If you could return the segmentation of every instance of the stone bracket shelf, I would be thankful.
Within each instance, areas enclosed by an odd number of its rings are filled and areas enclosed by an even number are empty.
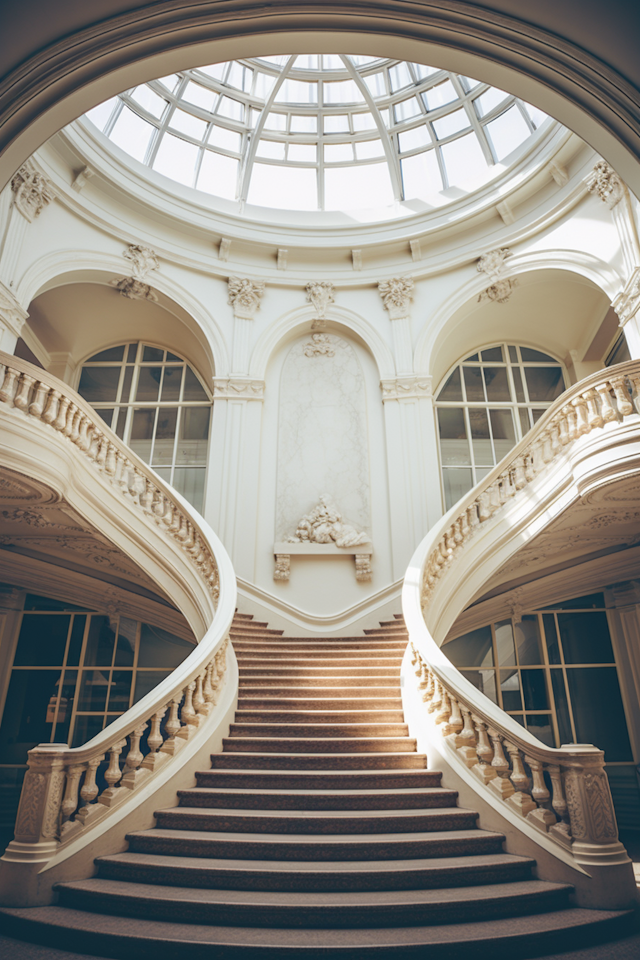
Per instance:
[[[373,548],[371,544],[361,544],[351,547],[339,547],[334,543],[292,542],[276,542],[273,549],[275,557],[274,580],[288,581],[290,577],[290,564],[292,555],[322,556],[335,556],[354,555],[356,580],[363,582],[372,581],[371,558]]]

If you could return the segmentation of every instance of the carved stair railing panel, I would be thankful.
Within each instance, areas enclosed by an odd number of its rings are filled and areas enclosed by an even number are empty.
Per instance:
[[[592,745],[574,744],[552,749],[538,740],[475,687],[447,658],[430,633],[444,605],[449,603],[448,616],[460,582],[459,560],[473,551],[480,529],[518,499],[533,518],[538,505],[530,485],[574,451],[583,436],[620,427],[640,414],[640,362],[633,361],[600,371],[566,391],[548,410],[532,430],[482,482],[448,512],[441,522],[424,538],[409,567],[403,590],[403,609],[410,636],[408,655],[417,679],[415,692],[432,718],[428,725],[442,734],[447,757],[470,770],[490,797],[560,846],[576,863],[596,865],[629,863],[625,849],[620,843],[608,779],[604,769],[604,752]],[[466,603],[462,600],[458,615]]]
[[[56,441],[68,446],[69,457],[79,457],[106,482],[115,515],[129,511],[169,547],[180,568],[177,573],[188,592],[199,597],[207,630],[191,654],[149,693],[86,744],[72,749],[65,744],[41,744],[30,751],[16,822],[15,839],[6,850],[4,861],[47,860],[71,841],[90,832],[161,770],[165,772],[190,739],[211,735],[212,724],[204,721],[213,716],[229,673],[229,631],[236,604],[236,583],[233,568],[225,550],[207,524],[109,429],[87,403],[67,385],[25,361],[0,352],[0,415],[24,419],[56,437]]]

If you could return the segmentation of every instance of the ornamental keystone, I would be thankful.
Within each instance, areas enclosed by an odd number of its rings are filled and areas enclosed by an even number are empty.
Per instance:
[[[487,253],[480,257],[477,262],[477,268],[478,272],[487,274],[492,279],[499,276],[503,269],[506,259],[512,256],[512,251],[508,248],[498,248]]]
[[[142,280],[146,279],[149,273],[159,269],[159,261],[157,256],[151,248],[141,245],[130,245],[123,253],[124,258],[131,261],[133,265],[132,272],[135,279]]]
[[[414,283],[413,279],[409,277],[402,277],[380,282],[377,286],[385,308],[389,313],[391,320],[403,319],[409,316],[411,300],[413,299]]]
[[[334,284],[328,281],[313,281],[306,284],[306,300],[313,305],[316,313],[316,317],[312,325],[313,329],[324,328],[326,320],[326,311],[330,304],[335,303],[334,290]]]
[[[254,281],[247,278],[229,277],[228,281],[229,303],[233,308],[235,317],[248,320],[253,319],[263,297],[266,285],[264,281]]]
[[[625,187],[623,182],[619,176],[607,162],[603,160],[597,163],[587,180],[587,186],[589,191],[598,195],[602,201],[606,203],[609,209],[613,209],[622,198],[624,193]]]

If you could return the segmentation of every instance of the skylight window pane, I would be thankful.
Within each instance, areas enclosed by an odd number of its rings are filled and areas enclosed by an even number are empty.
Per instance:
[[[317,83],[311,83],[289,79],[285,79],[275,98],[276,102],[282,102],[306,104],[315,104],[318,100]]]
[[[286,63],[289,58],[288,55],[276,55],[272,56],[262,56],[257,58],[267,63],[270,63],[278,66],[282,66]]]
[[[355,145],[356,156],[357,160],[365,160],[384,156],[384,148],[380,139],[361,142],[357,142]]]
[[[461,75],[459,77],[467,91],[470,91],[480,84],[481,81]]]
[[[200,85],[190,81],[187,86],[183,96],[186,101],[198,106],[212,113],[218,98],[218,94]]]
[[[118,97],[114,97],[98,105],[87,112],[86,116],[99,130],[103,131],[112,114],[115,107],[120,101]]]
[[[170,92],[174,91],[180,79],[177,74],[173,74],[160,78],[159,82],[163,84]]]
[[[251,108],[249,114],[249,126],[252,130],[254,128],[260,116],[262,111]]]
[[[379,58],[375,57],[350,55],[349,59],[357,66],[361,66],[375,62]]]
[[[324,118],[324,133],[349,133],[349,119],[348,115],[326,115]]]
[[[305,116],[295,115],[291,117],[290,128],[290,132],[311,133],[317,133],[317,116]]]
[[[271,130],[279,132],[285,132],[287,125],[287,119],[286,115],[277,113],[270,113],[267,117],[265,123],[265,128]]]
[[[431,143],[431,138],[426,126],[423,124],[408,131],[403,132],[398,134],[399,146],[400,151],[403,152],[424,146]]]
[[[383,109],[379,111],[379,113],[381,118],[387,130],[390,126],[390,113],[389,109]]]
[[[208,142],[213,145],[229,151],[240,152],[242,136],[238,133],[216,125],[212,129],[208,138]]]
[[[262,163],[255,163],[252,172],[248,196],[248,203],[291,210],[317,210],[317,171],[312,167],[275,166]]]
[[[227,67],[227,62],[204,66],[199,68],[202,72],[211,77],[220,81],[222,81]]]
[[[466,189],[470,189],[487,179],[488,169],[482,150],[475,134],[471,133],[442,146],[441,149],[450,186],[456,186]]]
[[[442,190],[442,180],[435,150],[429,151],[401,160],[402,175],[405,200],[418,199],[426,199]]]
[[[148,86],[145,84],[136,88],[131,95],[133,100],[154,117],[159,119],[167,105],[167,101],[158,95]]]
[[[198,188],[208,193],[231,200],[236,199],[237,187],[237,181],[239,161],[208,150],[204,153],[198,181]]]
[[[247,93],[251,88],[253,76],[253,70],[235,61],[232,63],[230,72],[226,82],[227,84]]]
[[[323,68],[331,70],[336,69],[344,69],[344,65],[339,55],[323,55]]]
[[[384,74],[384,71],[379,71],[373,74],[363,77],[363,78],[370,92],[374,98],[383,97],[387,96],[387,91]]]
[[[357,113],[352,115],[353,128],[355,132],[362,132],[367,130],[376,129],[376,124],[371,113]]]
[[[195,117],[179,109],[175,109],[169,121],[169,126],[178,131],[199,140],[203,139],[207,129],[207,125],[206,121]]]
[[[498,106],[506,101],[510,95],[497,88],[491,88],[473,101],[477,113],[480,118],[485,116]]]
[[[218,114],[237,121],[242,122],[244,117],[244,105],[234,99],[222,96],[218,108]]]
[[[396,123],[421,115],[422,112],[420,106],[415,96],[395,104],[394,109]]]
[[[308,162],[315,163],[317,159],[317,152],[315,144],[294,144],[289,144],[287,156],[287,160],[294,162]]]
[[[549,116],[538,108],[530,104],[526,103],[524,105],[529,116],[537,129]]]
[[[162,139],[153,166],[157,172],[186,185],[193,186],[195,167],[198,154],[198,147],[168,133]]]
[[[413,66],[419,79],[424,79],[438,72],[439,72],[439,68],[429,66],[413,62]]]
[[[276,79],[275,77],[259,71],[256,74],[255,90],[254,91],[256,96],[264,100],[266,100],[270,94]]]
[[[469,126],[470,126],[470,121],[465,109],[459,109],[437,120],[433,121],[433,125],[437,138],[440,140],[457,133]]]
[[[395,92],[405,87],[410,85],[414,82],[409,70],[407,62],[402,62],[389,69],[389,75],[392,92]]]
[[[387,206],[395,202],[388,167],[386,163],[363,165],[353,165],[341,168],[329,168],[325,170],[325,208],[329,210],[345,210],[361,208]]]
[[[329,163],[349,161],[353,161],[353,148],[351,143],[346,143],[342,144],[325,144],[324,149],[324,157],[325,163]]]
[[[515,104],[501,116],[487,124],[486,128],[489,135],[498,161],[500,161],[520,145],[529,136],[530,132],[525,120],[517,106]]]
[[[128,108],[124,106],[110,135],[110,140],[135,159],[143,163],[150,140],[155,128]]]
[[[319,58],[318,55],[299,55],[296,60],[294,66],[297,69],[305,69],[318,70],[318,62]]]
[[[285,154],[285,144],[281,142],[277,142],[261,139],[258,144],[257,151],[257,156],[272,159],[284,160]]]
[[[447,80],[422,93],[423,99],[428,110],[434,110],[439,108],[458,99],[458,95],[451,81]]]
[[[362,101],[363,97],[356,83],[352,80],[345,80],[334,82],[324,82],[323,87],[324,104],[356,103]]]

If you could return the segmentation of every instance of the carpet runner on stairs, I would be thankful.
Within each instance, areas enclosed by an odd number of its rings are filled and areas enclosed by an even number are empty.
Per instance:
[[[440,773],[428,769],[404,722],[400,693],[400,667],[408,635],[400,617],[358,637],[319,640],[289,638],[246,615],[237,614],[230,634],[240,667],[239,706],[222,753],[211,756],[211,769],[197,773],[196,783],[179,791],[179,806],[157,811],[155,828],[128,834],[128,851],[99,858],[94,878],[58,884],[56,905],[27,909],[5,908],[0,914],[6,934],[101,956],[155,960],[305,958],[421,957],[425,958],[530,957],[621,933],[628,914],[572,908],[570,885],[536,880],[533,860],[503,852],[504,835],[477,828],[477,812],[458,807],[456,792],[442,786]]]

